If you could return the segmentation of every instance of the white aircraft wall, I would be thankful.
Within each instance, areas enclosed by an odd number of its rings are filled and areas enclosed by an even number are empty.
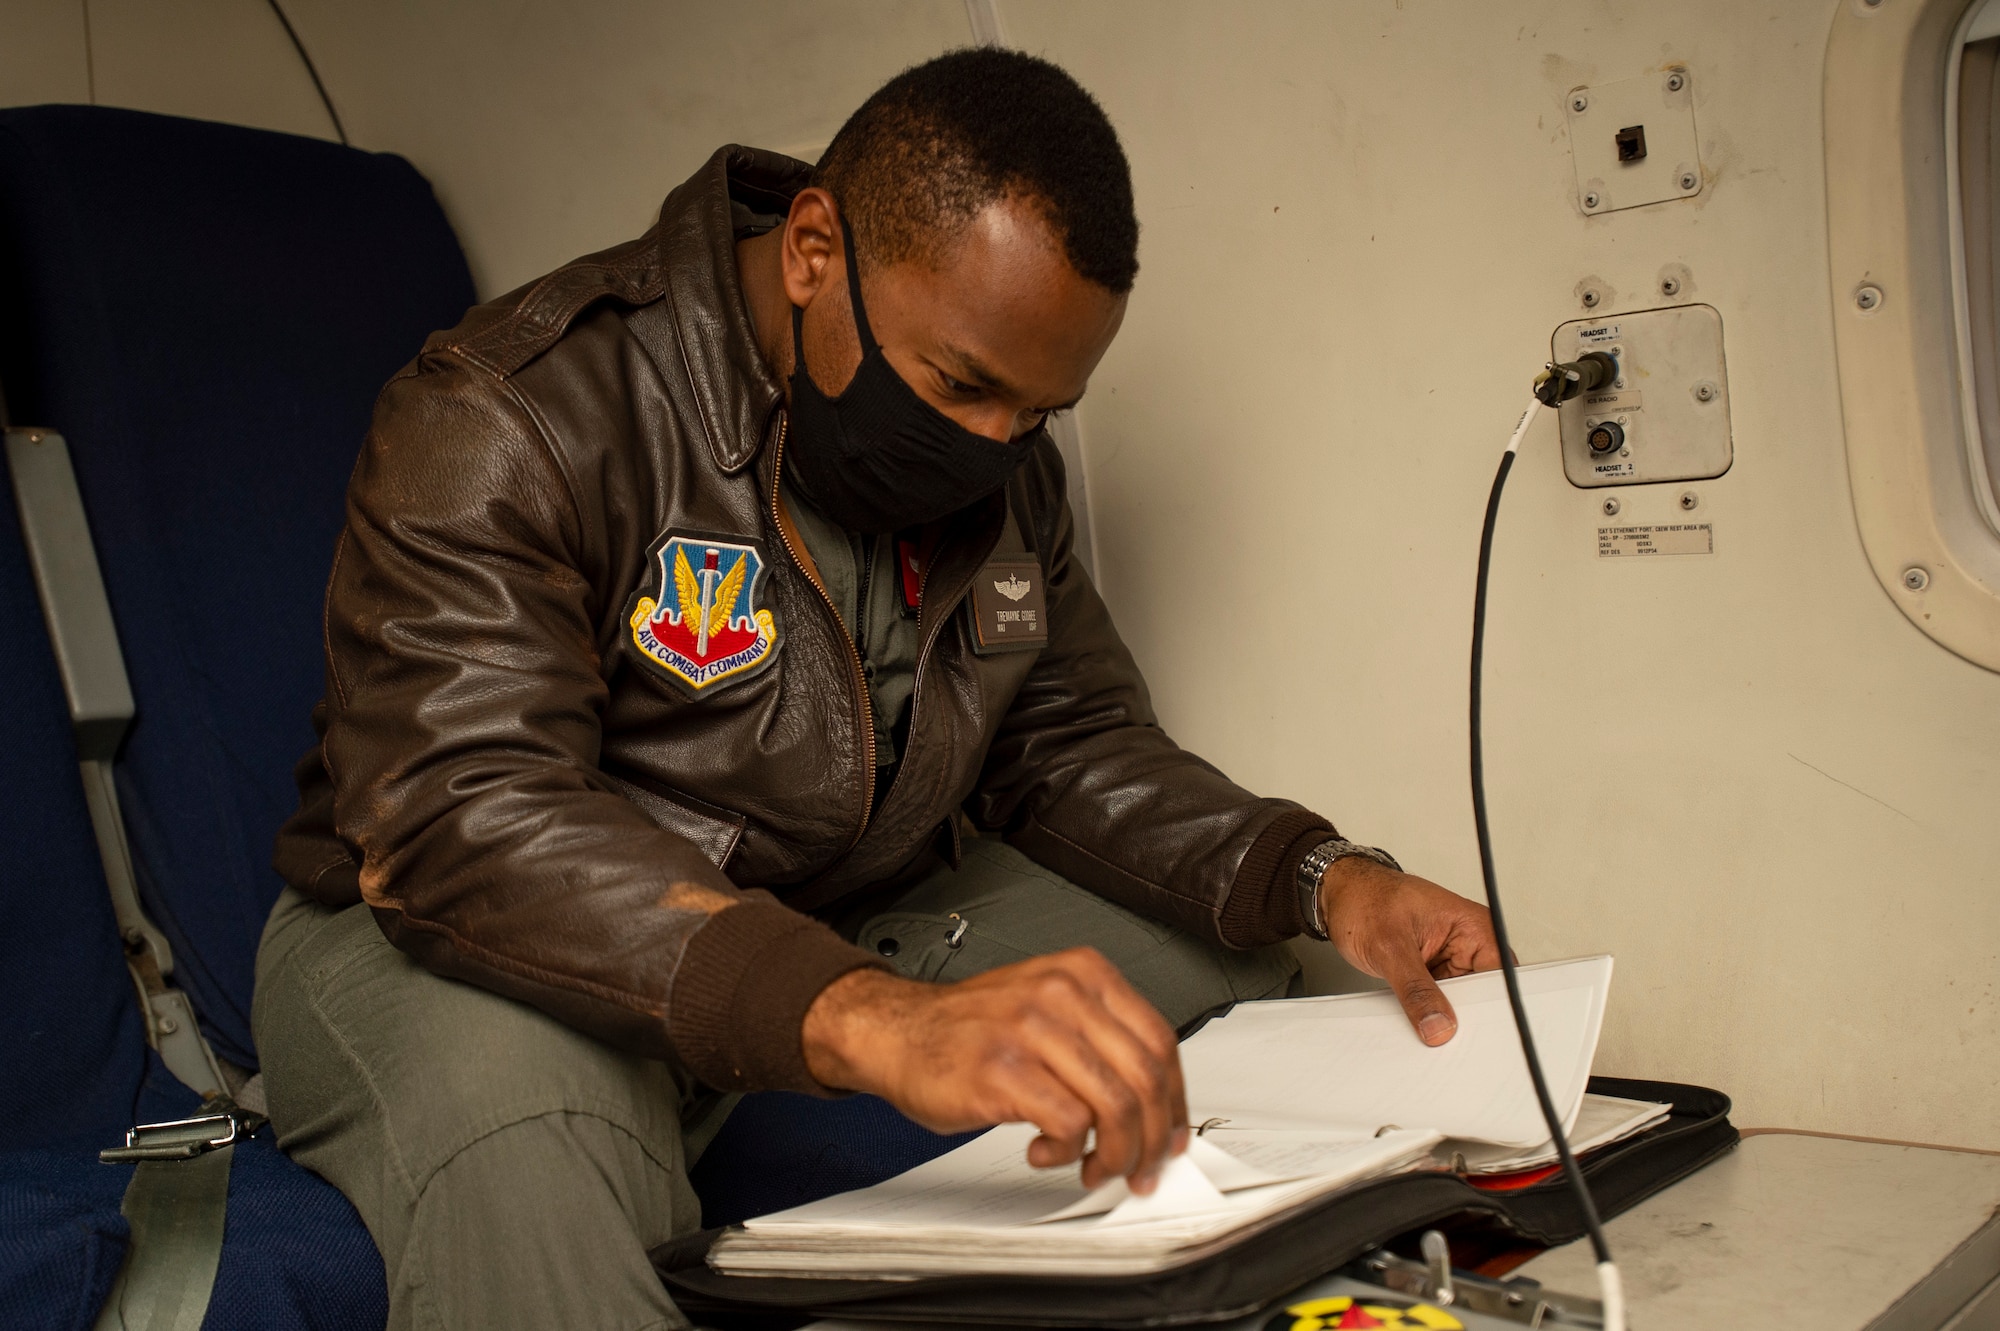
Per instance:
[[[1476,896],[1479,878],[1465,782],[1464,674],[1478,524],[1493,464],[1555,325],[1577,317],[1584,278],[1611,294],[1599,314],[1654,307],[1663,265],[1688,267],[1684,300],[1712,303],[1725,321],[1737,461],[1724,478],[1695,484],[1717,553],[1647,561],[1597,559],[1601,498],[1563,479],[1552,421],[1535,428],[1514,475],[1496,551],[1488,672],[1490,792],[1500,873],[1524,959],[1609,950],[1619,962],[1598,1070],[1716,1085],[1736,1097],[1737,1122],[2000,1149],[2000,677],[1948,654],[1897,613],[1862,557],[1844,454],[1826,250],[1820,87],[1828,28],[1839,1],[1345,0],[1340,3],[995,0],[1005,38],[1064,63],[1104,101],[1132,156],[1142,225],[1142,274],[1126,324],[1079,413],[1101,581],[1172,734],[1249,786],[1303,800],[1421,873]],[[736,3],[292,0],[289,9],[357,146],[404,153],[434,181],[488,295],[645,227],[660,197],[724,140],[813,153],[871,88],[899,68],[971,37],[960,0]],[[3,0],[0,103],[85,99],[332,136],[304,72],[262,0],[88,0],[36,0]],[[1576,205],[1562,100],[1572,86],[1642,75],[1675,62],[1691,71],[1707,181],[1698,198],[1586,219]],[[1624,523],[1678,521],[1675,485],[1621,489]],[[1325,949],[1307,950],[1318,984],[1344,979]]]

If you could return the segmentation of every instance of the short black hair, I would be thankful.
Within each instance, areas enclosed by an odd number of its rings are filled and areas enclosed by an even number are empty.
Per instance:
[[[840,129],[814,170],[813,183],[828,190],[853,226],[857,248],[876,264],[928,255],[990,203],[1013,193],[1039,204],[1077,274],[1118,294],[1129,292],[1136,276],[1138,231],[1128,162],[1104,109],[1067,72],[1049,61],[1000,47],[958,49],[903,71],[869,98]]]

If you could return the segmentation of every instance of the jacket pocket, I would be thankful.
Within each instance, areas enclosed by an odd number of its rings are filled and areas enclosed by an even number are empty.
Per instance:
[[[633,802],[658,826],[691,842],[720,870],[726,870],[727,862],[739,843],[746,824],[745,818],[650,781],[643,784],[604,770],[603,775],[615,791]]]

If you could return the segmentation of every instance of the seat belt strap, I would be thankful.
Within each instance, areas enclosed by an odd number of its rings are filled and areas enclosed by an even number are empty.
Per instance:
[[[130,1250],[94,1327],[94,1331],[199,1331],[211,1298],[224,1236],[227,1196],[234,1146],[230,1146],[175,1161],[150,1160],[138,1164],[120,1207],[131,1232]]]

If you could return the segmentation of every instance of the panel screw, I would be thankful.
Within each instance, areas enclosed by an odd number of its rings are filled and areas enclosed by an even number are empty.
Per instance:
[[[1681,173],[1678,181],[1680,188],[1684,191],[1694,191],[1699,183],[1699,177],[1690,169]]]
[[[1663,295],[1671,297],[1679,294],[1681,287],[1680,280],[1672,275],[1661,279],[1661,290]]]
[[[164,1036],[169,1036],[175,1033],[178,1029],[177,1023],[172,1017],[162,1016],[157,1023],[158,1033]]]
[[[1614,497],[1609,497],[1602,502],[1602,511],[1607,516],[1615,516],[1621,511],[1620,501]]]
[[[1692,511],[1698,507],[1699,497],[1695,491],[1689,490],[1681,493],[1678,502],[1681,509],[1685,511]]]
[[[40,431],[29,431],[28,438],[31,443],[39,444],[42,440],[43,436]]]
[[[1921,592],[1926,589],[1930,580],[1928,572],[1920,566],[1911,566],[1902,573],[1902,582],[1906,589],[1912,592]]]
[[[1583,197],[1583,204],[1586,210],[1594,210],[1599,207],[1601,201],[1598,193],[1593,191],[1585,193]]]
[[[1600,294],[1593,289],[1583,291],[1580,299],[1585,308],[1594,308],[1600,302]]]
[[[1589,104],[1588,95],[1582,92],[1578,92],[1572,95],[1570,102],[1570,108],[1573,113],[1582,113],[1586,111]]]
[[[1693,394],[1697,401],[1705,403],[1714,401],[1718,395],[1718,388],[1712,383],[1705,381],[1696,385],[1693,390]]]
[[[1680,71],[1671,72],[1666,81],[1666,90],[1671,93],[1676,93],[1682,90],[1686,85],[1686,75]]]
[[[1855,294],[1855,303],[1862,312],[1876,310],[1882,303],[1884,299],[1883,293],[1878,287],[1871,285],[1864,285]]]

